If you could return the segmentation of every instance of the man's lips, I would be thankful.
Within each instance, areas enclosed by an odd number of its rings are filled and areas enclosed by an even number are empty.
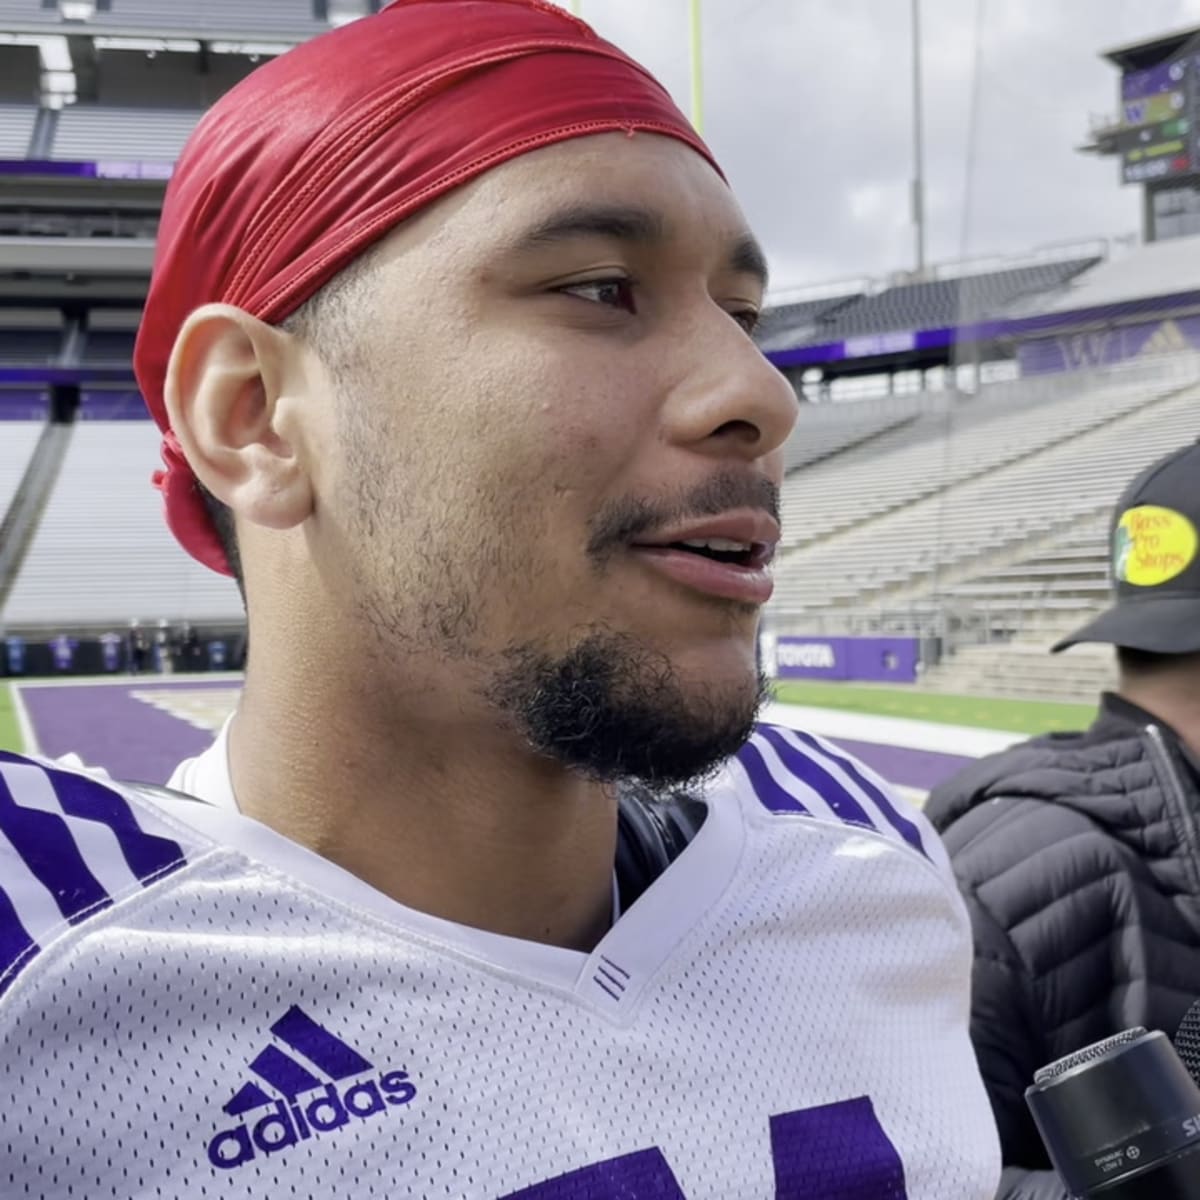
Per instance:
[[[753,605],[765,604],[774,590],[770,568],[780,534],[778,523],[767,513],[760,510],[740,510],[669,528],[638,539],[630,548],[646,565],[678,583],[707,595]],[[712,543],[716,546],[687,548],[682,543]]]
[[[721,539],[751,544],[765,544],[773,551],[782,535],[778,523],[769,513],[758,509],[742,509],[669,527],[637,538],[635,545],[662,547],[689,540]]]
[[[769,550],[766,562],[752,565],[718,561],[687,550],[668,547],[634,545],[631,552],[648,566],[676,582],[694,590],[711,596],[753,605],[763,605],[770,599],[774,585],[769,566],[769,558],[773,553],[773,546]]]

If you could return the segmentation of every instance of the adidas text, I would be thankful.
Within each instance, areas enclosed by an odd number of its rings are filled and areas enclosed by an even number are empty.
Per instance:
[[[351,1119],[367,1120],[396,1106],[406,1105],[416,1096],[417,1090],[405,1071],[391,1070],[378,1078],[352,1084],[340,1092],[336,1084],[330,1082],[304,1099],[299,1097],[275,1100],[256,1121],[220,1131],[209,1142],[207,1152],[210,1163],[217,1168],[234,1169],[252,1161],[258,1152],[269,1154],[280,1151],[319,1134],[334,1131],[348,1124]]]

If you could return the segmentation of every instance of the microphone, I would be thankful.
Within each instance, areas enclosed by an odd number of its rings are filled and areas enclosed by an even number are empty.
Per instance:
[[[1174,1039],[1174,1046],[1191,1078],[1200,1086],[1200,998],[1190,1006],[1179,1026]]]
[[[1025,1093],[1026,1101],[1057,1173],[1076,1200],[1200,1200],[1200,1090],[1164,1033],[1138,1027],[1122,1032],[1041,1068]],[[1195,1045],[1200,1062],[1200,1003],[1193,1005]]]

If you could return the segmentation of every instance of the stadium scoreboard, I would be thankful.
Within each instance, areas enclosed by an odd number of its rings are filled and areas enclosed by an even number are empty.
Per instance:
[[[1121,126],[1116,135],[1114,148],[1121,157],[1123,182],[1143,183],[1192,175],[1200,170],[1200,55],[1190,48],[1164,62],[1148,69],[1125,72],[1121,82]]]

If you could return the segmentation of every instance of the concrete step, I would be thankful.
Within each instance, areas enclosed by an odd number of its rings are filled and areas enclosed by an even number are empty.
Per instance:
[[[1039,639],[1004,643],[990,643],[961,646],[941,664],[926,671],[922,677],[922,686],[936,691],[969,695],[994,696],[1092,703],[1102,691],[1113,688],[1117,682],[1115,660],[1111,648],[1084,646],[1060,655],[1050,655],[1048,643]]]

